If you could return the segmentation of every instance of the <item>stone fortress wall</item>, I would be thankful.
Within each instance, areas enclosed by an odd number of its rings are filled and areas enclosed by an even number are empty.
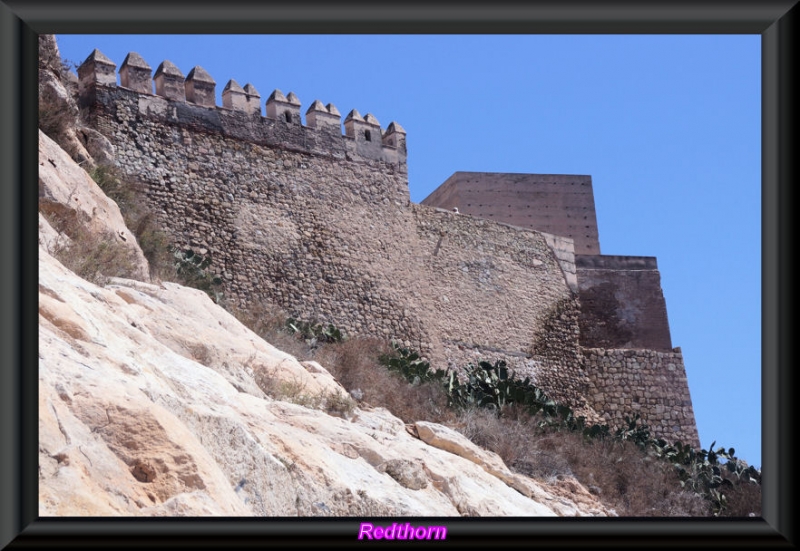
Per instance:
[[[264,116],[259,93],[251,86],[229,81],[222,92],[223,106],[215,106],[216,82],[198,65],[186,75],[166,60],[154,70],[134,52],[121,63],[118,84],[115,64],[96,49],[78,69],[80,101],[86,120],[112,141],[118,168],[145,187],[149,203],[176,245],[212,257],[211,269],[222,278],[225,298],[244,308],[269,300],[300,319],[334,323],[348,334],[397,339],[424,352],[436,366],[463,366],[467,361],[505,359],[520,376],[529,376],[555,399],[568,404],[592,421],[618,421],[624,413],[639,412],[659,435],[698,442],[687,386],[664,384],[656,361],[636,379],[620,381],[618,361],[607,366],[598,351],[587,356],[581,345],[579,274],[573,239],[561,235],[557,224],[538,231],[410,202],[406,165],[406,132],[395,122],[382,129],[375,117],[352,109],[343,122],[335,106],[315,100],[306,111],[303,125],[299,97],[276,90],[266,99]],[[679,413],[664,407],[689,402]],[[634,351],[637,358],[650,358],[649,351]]]
[[[456,172],[421,203],[457,211],[472,216],[564,236],[573,241],[575,253],[572,258],[577,283],[579,338],[582,366],[590,381],[589,404],[598,410],[609,424],[619,423],[632,413],[640,413],[658,434],[682,434],[689,441],[696,442],[696,429],[681,351],[672,347],[667,312],[655,257],[601,255],[591,176],[582,175],[505,174],[470,172]],[[663,388],[675,389],[675,395],[664,396]]]

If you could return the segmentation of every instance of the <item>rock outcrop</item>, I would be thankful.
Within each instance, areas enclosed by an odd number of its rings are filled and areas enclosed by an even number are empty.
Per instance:
[[[54,35],[39,35],[39,65],[38,69],[39,127],[61,144],[69,156],[86,168],[91,169],[103,164],[109,164],[113,161],[115,149],[109,140],[99,132],[81,123],[79,109],[75,97],[78,86],[77,75],[68,71],[62,62]]]
[[[86,172],[55,142],[40,130],[39,135],[39,165],[38,169],[40,229],[44,223],[49,226],[49,220],[56,220],[60,227],[40,230],[40,241],[51,254],[61,247],[69,248],[69,244],[76,233],[94,237],[118,248],[125,261],[125,272],[141,281],[149,281],[149,270],[148,263],[133,234],[127,227],[117,204],[106,196],[102,190]]]

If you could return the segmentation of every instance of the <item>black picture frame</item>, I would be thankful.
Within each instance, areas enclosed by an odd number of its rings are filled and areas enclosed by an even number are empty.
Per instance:
[[[437,2],[410,3],[241,2],[179,4],[168,0],[114,3],[93,1],[73,2],[0,0],[0,244],[2,284],[2,365],[0,385],[0,547],[142,547],[155,545],[196,548],[317,545],[323,548],[355,544],[360,519],[128,519],[38,518],[37,463],[37,296],[36,191],[36,81],[37,33],[341,33],[760,34],[762,47],[762,351],[763,518],[756,519],[426,519],[426,524],[442,524],[448,527],[448,539],[430,544],[465,547],[660,546],[791,547],[794,543],[794,477],[789,455],[794,434],[791,338],[792,189],[796,184],[796,59],[798,8],[794,0],[731,2],[657,0],[648,2],[554,0],[521,4],[500,2],[456,8]],[[739,414],[731,404],[731,423]]]

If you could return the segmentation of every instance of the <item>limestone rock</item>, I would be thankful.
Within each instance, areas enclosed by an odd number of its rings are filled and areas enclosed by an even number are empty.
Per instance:
[[[95,164],[91,156],[79,139],[75,129],[77,125],[78,110],[68,91],[58,76],[49,71],[40,71],[39,82],[39,122],[40,128],[45,129],[49,135],[60,143],[75,161],[83,164],[89,168],[93,168]]]
[[[74,85],[73,74],[65,72],[54,35],[39,35],[38,107],[39,127],[60,144],[74,160],[90,168],[95,167],[95,162],[79,138],[76,129],[79,125],[78,118],[79,110],[69,88]]]
[[[99,132],[91,128],[85,127],[81,127],[77,130],[77,134],[82,144],[95,162],[100,165],[109,165],[113,164],[115,152],[115,147],[108,139]]]
[[[59,218],[66,228],[76,229],[80,228],[95,236],[112,240],[119,246],[129,251],[129,259],[132,265],[132,276],[144,281],[149,279],[148,263],[134,236],[127,227],[116,203],[109,199],[87,173],[65,153],[63,149],[40,130],[39,135],[39,211],[44,215]],[[55,243],[51,240],[47,240],[51,247]]]
[[[527,477],[510,471],[499,456],[495,453],[481,448],[453,429],[433,423],[420,421],[415,424],[416,432],[421,440],[430,445],[464,458],[472,462],[526,496],[546,504],[561,516],[610,515],[609,511],[597,502],[585,488],[572,478],[571,485],[564,484],[567,488],[566,492],[579,493],[582,501],[568,500],[563,497],[564,492],[561,488],[554,494],[550,488],[544,492],[540,484]]]
[[[68,244],[69,240],[68,236],[61,234],[53,228],[45,217],[40,213],[38,214],[39,240],[39,246],[43,247],[45,250],[52,251],[61,244]]]

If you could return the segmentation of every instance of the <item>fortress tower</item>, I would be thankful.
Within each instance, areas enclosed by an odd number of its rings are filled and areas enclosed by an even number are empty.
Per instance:
[[[456,172],[424,200],[422,204],[448,209],[458,208],[461,213],[570,238],[574,244],[574,254],[600,255],[600,249],[591,176],[462,172]]]
[[[626,349],[647,349],[667,351],[672,349],[667,313],[655,257],[601,256],[598,230],[591,176],[465,172],[456,172],[427,197],[421,204],[447,209],[457,208],[460,213],[556,235],[572,241],[581,308],[580,329],[580,345],[587,347]]]

